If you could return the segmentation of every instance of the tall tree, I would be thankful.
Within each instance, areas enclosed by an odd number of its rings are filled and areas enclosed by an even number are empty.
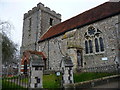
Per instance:
[[[17,47],[16,46],[18,45],[14,44],[14,43],[9,37],[9,33],[7,32],[11,32],[9,30],[11,29],[11,25],[7,22],[4,22],[0,20],[0,30],[3,32],[0,32],[2,36],[2,62],[3,64],[7,63],[11,63],[15,61],[16,57]]]
[[[3,38],[2,45],[2,63],[9,62],[7,63],[13,62],[15,58],[15,54],[17,50],[16,47],[16,45],[4,34],[2,34],[2,40]]]

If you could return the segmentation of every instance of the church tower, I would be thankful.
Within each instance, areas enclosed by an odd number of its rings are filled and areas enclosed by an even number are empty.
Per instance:
[[[22,38],[21,52],[21,56],[22,54],[25,50],[34,50],[38,51],[38,43],[37,43],[39,39],[50,27],[55,25],[61,22],[61,15],[58,13],[57,13],[49,8],[44,6],[42,3],[37,4],[37,7],[32,8],[32,10],[30,10],[26,13],[24,15],[23,27]]]

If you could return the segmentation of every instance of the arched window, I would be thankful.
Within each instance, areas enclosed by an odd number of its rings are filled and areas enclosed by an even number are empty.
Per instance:
[[[93,49],[92,42],[93,41],[89,40],[89,45],[90,53],[93,53]]]
[[[85,51],[87,55],[88,53],[88,43],[89,42],[85,41]]]
[[[85,50],[86,54],[98,52],[95,54],[103,52],[104,50],[105,52],[103,37],[102,39],[102,34],[101,30],[97,29],[99,28],[93,28],[95,27],[92,26],[88,27],[88,29],[85,33],[84,35],[85,39]],[[93,44],[94,44],[94,45],[93,46]]]
[[[104,45],[103,40],[100,36],[99,40],[100,44],[100,50],[103,51],[104,51]]]
[[[98,40],[99,39],[95,38],[95,48],[96,52],[99,52],[99,47]]]

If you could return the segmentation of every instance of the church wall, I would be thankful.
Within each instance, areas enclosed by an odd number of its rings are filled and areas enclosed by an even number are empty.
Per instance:
[[[47,57],[47,66],[49,66],[49,69],[52,70],[59,70],[60,65],[60,61],[61,61],[63,54],[64,56],[66,51],[64,50],[67,48],[61,47],[62,43],[64,44],[66,42],[61,42],[61,37],[57,37],[55,38],[54,38],[48,41],[43,42],[39,44],[40,46],[39,47],[39,51],[43,51],[44,53]]]
[[[62,58],[62,57],[66,55],[66,52],[72,59],[74,64],[74,68],[78,67],[77,66],[77,49],[82,48],[83,63],[83,67],[95,67],[99,66],[110,65],[115,63],[115,58],[117,54],[118,47],[117,46],[116,32],[118,28],[116,25],[117,22],[118,24],[118,16],[114,16],[94,23],[83,27],[76,30],[75,35],[73,37],[65,38],[67,39],[62,39],[63,35],[62,35],[58,37],[53,38],[48,41],[50,42],[46,41],[39,43],[39,51],[43,51],[47,56],[49,60],[49,63],[47,61],[47,65],[49,64],[49,69],[53,70],[57,70],[59,69],[59,65]],[[102,33],[99,35],[103,38],[104,46],[104,51],[99,53],[95,53],[95,46],[93,41],[93,53],[89,54],[85,54],[85,36],[84,36],[87,31],[89,26],[92,26],[97,29],[99,29]],[[70,42],[74,43],[76,48],[69,48],[68,50],[69,45],[69,41]],[[102,60],[103,57],[107,58],[107,60]],[[90,38],[93,40],[94,40],[94,38]],[[48,48],[49,46],[49,50]],[[48,53],[49,51],[49,55]]]
[[[81,42],[82,40],[81,47],[82,45],[84,49],[83,50],[83,59],[86,64],[86,66],[84,63],[84,67],[100,66],[108,65],[116,63],[115,62],[115,58],[117,54],[117,49],[118,51],[117,44],[118,44],[117,41],[116,34],[117,28],[115,24],[118,22],[118,18],[117,16],[110,18],[108,18],[107,19],[94,23],[79,29],[81,35],[78,35],[82,37]],[[105,49],[105,51],[100,53],[95,53],[95,48],[93,48],[93,53],[91,54],[85,54],[85,45],[84,40],[85,42],[84,34],[88,28],[89,26],[93,26],[93,27],[97,28],[102,31],[102,35]],[[102,60],[103,57],[107,57],[109,59],[105,61]],[[94,46],[94,41],[93,44]]]

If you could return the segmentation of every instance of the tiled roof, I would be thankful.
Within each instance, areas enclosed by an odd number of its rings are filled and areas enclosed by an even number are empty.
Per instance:
[[[120,2],[107,2],[105,3],[100,5],[96,7],[82,13],[78,15],[63,22],[52,27],[41,37],[39,42],[43,41],[47,39],[51,39],[50,38],[58,36],[65,33],[66,32],[74,29],[75,28],[79,28],[81,27],[95,22],[109,17],[117,14],[120,13]]]
[[[42,66],[43,68],[44,64],[44,61],[42,60],[32,60],[32,64],[33,68],[35,66],[40,66],[41,67]]]

